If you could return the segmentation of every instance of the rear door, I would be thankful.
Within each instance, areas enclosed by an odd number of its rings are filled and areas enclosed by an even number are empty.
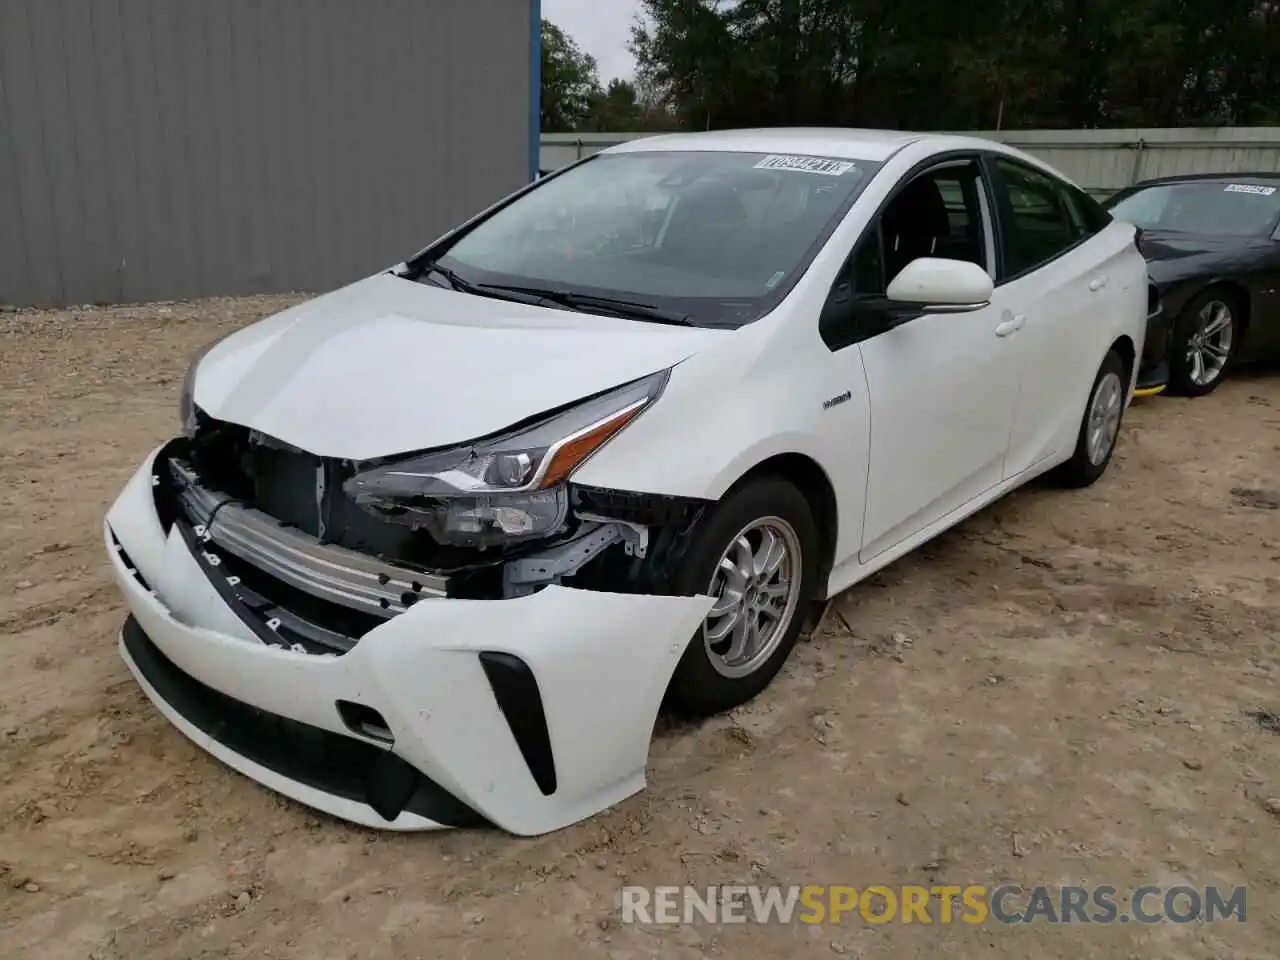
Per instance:
[[[1018,388],[1003,475],[1006,480],[1030,469],[1074,443],[1081,410],[1101,358],[1102,331],[1125,298],[1124,287],[1134,282],[1124,258],[1133,259],[1132,232],[1122,227],[1110,228],[1107,216],[1075,187],[1036,167],[998,154],[987,160],[995,188],[999,226],[1000,266],[998,288],[1018,330],[1010,337],[1017,363]]]

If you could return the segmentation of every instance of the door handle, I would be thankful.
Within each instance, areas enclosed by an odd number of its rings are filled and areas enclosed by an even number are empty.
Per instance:
[[[996,327],[995,332],[996,336],[1001,337],[1007,337],[1021,329],[1025,322],[1025,316],[1020,314],[1014,315],[1007,314],[1002,322]]]
[[[1097,292],[1107,285],[1109,278],[1107,275],[1102,275],[1091,280],[1089,284],[1089,290],[1092,292]]]

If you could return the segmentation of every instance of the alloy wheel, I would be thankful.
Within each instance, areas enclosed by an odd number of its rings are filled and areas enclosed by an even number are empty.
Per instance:
[[[1123,409],[1123,386],[1120,378],[1115,372],[1108,372],[1098,383],[1089,409],[1087,431],[1087,454],[1091,463],[1095,466],[1102,464],[1110,453],[1115,442]]]
[[[1210,300],[1202,307],[1197,316],[1195,328],[1188,340],[1186,356],[1189,379],[1198,387],[1205,387],[1217,380],[1223,373],[1232,347],[1234,335],[1234,321],[1230,307],[1221,300]]]
[[[803,565],[799,537],[790,523],[778,517],[767,517],[749,523],[730,542],[717,565],[707,592],[716,599],[704,622],[702,632],[708,658],[716,672],[727,678],[736,679],[747,676],[768,661],[783,639],[798,607]]]

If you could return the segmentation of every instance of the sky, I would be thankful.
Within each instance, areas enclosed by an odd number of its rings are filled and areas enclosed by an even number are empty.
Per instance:
[[[541,0],[542,17],[555,24],[572,37],[579,47],[597,59],[600,81],[604,84],[615,78],[630,79],[634,77],[635,63],[627,48],[631,26],[639,9],[638,0]]]

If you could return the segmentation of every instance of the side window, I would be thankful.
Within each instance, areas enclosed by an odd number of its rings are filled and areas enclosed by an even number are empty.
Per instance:
[[[988,241],[981,168],[976,160],[961,160],[924,171],[903,184],[864,232],[833,285],[823,309],[819,325],[823,339],[833,351],[864,338],[876,325],[869,318],[899,308],[885,300],[888,285],[901,269],[920,256],[966,260],[988,269]]]
[[[1008,200],[1009,220],[1004,238],[1005,270],[1007,276],[1016,276],[1052,260],[1091,234],[1084,212],[1070,197],[1067,185],[1044,173],[999,157],[995,163]]]
[[[939,237],[934,246],[933,256],[968,261],[987,268],[985,236],[979,193],[982,189],[978,163],[969,163],[961,166],[949,166],[927,175],[932,177],[946,208],[948,227],[947,233]]]
[[[962,162],[944,165],[920,174],[904,186],[881,214],[886,279],[889,283],[910,262],[920,257],[937,257],[969,261],[985,268],[987,264],[984,224],[980,199],[981,187],[979,167],[976,162]]]

